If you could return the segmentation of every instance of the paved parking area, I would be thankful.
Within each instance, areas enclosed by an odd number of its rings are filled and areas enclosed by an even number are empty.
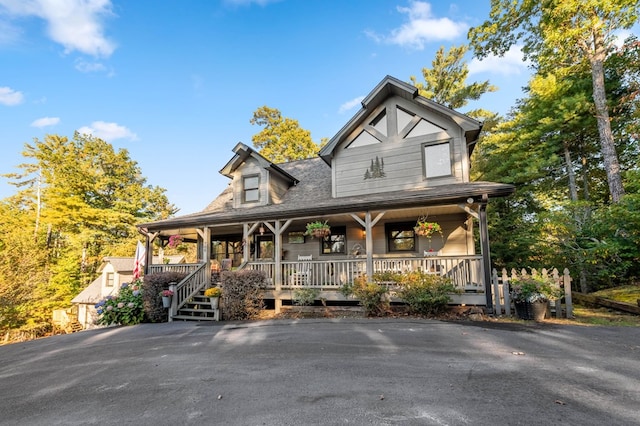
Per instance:
[[[546,324],[521,325],[486,322],[447,322],[413,319],[319,319],[248,322],[222,322],[214,324],[170,323],[93,330],[0,347],[0,425],[166,425],[185,424],[242,425],[620,425],[640,424],[640,328],[587,327]]]

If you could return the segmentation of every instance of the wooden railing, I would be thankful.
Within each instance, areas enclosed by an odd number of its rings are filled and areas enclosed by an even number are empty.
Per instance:
[[[148,273],[176,272],[189,274],[196,270],[203,265],[199,263],[184,263],[182,264],[154,264],[148,266]]]
[[[472,290],[483,291],[482,276],[482,256],[438,256],[395,258],[373,258],[373,273],[382,272],[401,272],[420,271],[437,274],[449,277],[457,288],[468,291]],[[346,283],[351,283],[357,277],[366,275],[366,259],[360,259],[309,261],[281,261],[282,273],[282,288],[290,288],[309,287],[323,289],[338,289]],[[251,269],[264,271],[270,279],[271,287],[275,287],[275,262],[250,262],[245,266]]]
[[[209,284],[207,277],[205,263],[199,265],[199,267],[193,271],[175,286],[174,292],[174,296],[172,299],[172,304],[169,315],[169,321],[172,321],[172,317],[177,314],[180,309],[195,295],[203,288]]]

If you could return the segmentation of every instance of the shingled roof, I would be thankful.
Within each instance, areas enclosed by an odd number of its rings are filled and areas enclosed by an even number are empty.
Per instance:
[[[278,166],[298,180],[298,184],[290,188],[279,203],[249,208],[232,208],[232,190],[229,186],[201,212],[146,224],[138,225],[144,228],[151,226],[155,229],[168,229],[172,227],[239,223],[245,221],[268,220],[354,212],[376,209],[443,205],[463,202],[470,197],[478,200],[484,195],[491,197],[500,197],[509,195],[514,192],[514,186],[489,182],[477,182],[461,183],[388,193],[378,193],[347,197],[333,198],[331,194],[331,169],[320,157],[279,164]]]

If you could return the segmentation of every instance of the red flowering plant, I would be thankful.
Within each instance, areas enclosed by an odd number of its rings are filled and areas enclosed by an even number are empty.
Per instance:
[[[183,241],[183,237],[180,235],[171,235],[169,238],[168,246],[171,248],[175,248],[179,246]]]

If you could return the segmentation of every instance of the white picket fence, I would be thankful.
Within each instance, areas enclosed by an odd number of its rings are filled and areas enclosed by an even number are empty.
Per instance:
[[[564,301],[558,300],[551,302],[552,310],[555,309],[555,315],[558,319],[564,317],[569,318],[573,318],[571,291],[571,278],[568,269],[564,269],[562,274],[555,268],[550,271],[546,269],[542,269],[540,273],[536,269],[532,269],[530,273],[524,268],[518,273],[517,269],[512,269],[510,275],[505,268],[499,275],[496,269],[492,269],[492,283],[494,302],[494,309],[495,315],[502,315],[511,316],[512,312],[512,304],[509,292],[509,280],[531,276],[535,276],[539,274],[545,277],[551,277],[553,282],[556,286],[564,291]]]

